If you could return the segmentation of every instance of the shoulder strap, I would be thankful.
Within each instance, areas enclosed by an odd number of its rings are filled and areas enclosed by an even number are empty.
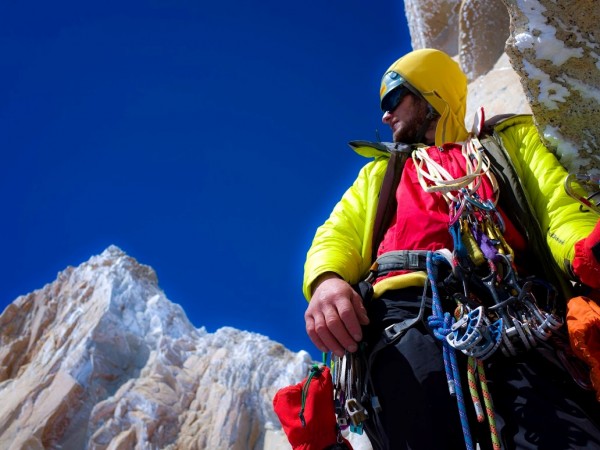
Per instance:
[[[557,287],[564,298],[568,298],[572,295],[570,285],[560,273],[556,264],[545,241],[545,236],[536,218],[524,187],[515,170],[509,155],[504,147],[501,139],[494,131],[494,126],[498,124],[503,120],[498,120],[491,123],[479,140],[486,152],[491,164],[491,169],[497,179],[500,189],[500,197],[499,202],[505,214],[507,214],[512,223],[527,240],[533,250],[524,255],[529,259],[525,265],[539,269],[533,270]]]
[[[396,198],[396,189],[399,184],[404,165],[412,150],[410,146],[402,143],[397,143],[393,148],[389,148],[390,154],[389,160],[380,191],[373,231],[372,250],[372,262],[376,259],[379,246],[395,211],[397,205]]]
[[[485,120],[481,133],[483,135],[492,135],[494,132],[494,127],[505,120],[513,117],[519,115],[514,113],[507,113],[503,114],[500,114],[493,116],[489,119]]]

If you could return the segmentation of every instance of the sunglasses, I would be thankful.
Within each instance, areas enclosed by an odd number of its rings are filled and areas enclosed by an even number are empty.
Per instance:
[[[411,92],[405,85],[400,85],[387,94],[382,101],[381,106],[383,111],[391,113],[395,110],[407,94]]]

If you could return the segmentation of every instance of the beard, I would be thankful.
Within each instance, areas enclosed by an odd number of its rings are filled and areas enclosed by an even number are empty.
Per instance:
[[[415,97],[414,98],[414,106],[412,110],[412,113],[403,119],[403,123],[393,134],[393,141],[409,144],[425,143],[424,135],[428,127],[426,125],[428,110],[428,103],[423,99]]]

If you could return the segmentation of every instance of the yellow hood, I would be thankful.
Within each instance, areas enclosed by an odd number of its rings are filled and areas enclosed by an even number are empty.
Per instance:
[[[433,107],[441,115],[436,130],[435,145],[439,146],[448,142],[457,142],[465,140],[468,134],[464,124],[466,111],[467,89],[467,79],[457,63],[443,52],[433,49],[420,49],[407,54],[394,62],[385,73],[396,72],[418,91]],[[381,96],[386,88],[382,82]]]

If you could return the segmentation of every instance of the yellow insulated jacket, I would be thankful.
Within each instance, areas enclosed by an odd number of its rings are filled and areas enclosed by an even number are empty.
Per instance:
[[[555,156],[542,144],[530,115],[512,116],[494,127],[494,138],[499,145],[501,153],[496,173],[500,186],[500,198],[515,191],[523,193],[522,204],[512,208],[510,203],[504,203],[504,210],[521,225],[531,248],[543,262],[549,263],[548,270],[561,273],[563,282],[571,275],[570,267],[574,254],[574,243],[588,236],[598,220],[598,215],[592,212],[582,212],[577,201],[568,196],[563,187],[567,173]],[[353,284],[365,278],[371,265],[373,227],[380,189],[389,158],[388,152],[374,144],[354,148],[357,153],[374,159],[362,168],[357,178],[334,208],[329,218],[317,231],[307,255],[304,274],[303,292],[308,301],[311,296],[311,285],[318,276],[325,272],[334,272]],[[523,211],[529,216],[524,223],[522,215]],[[563,283],[564,289],[569,283]]]

